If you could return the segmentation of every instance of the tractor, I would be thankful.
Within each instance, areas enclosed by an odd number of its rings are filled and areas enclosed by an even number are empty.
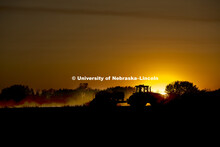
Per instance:
[[[131,95],[127,101],[128,104],[133,107],[139,108],[147,106],[152,106],[156,105],[156,100],[152,95],[151,91],[151,87],[149,86],[141,85],[137,85],[139,86],[135,86],[136,90],[133,94],[134,95]]]

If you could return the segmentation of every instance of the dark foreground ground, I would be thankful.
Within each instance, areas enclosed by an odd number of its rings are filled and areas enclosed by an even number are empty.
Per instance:
[[[53,132],[53,135],[57,136],[57,135],[61,136],[67,134],[69,136],[78,135],[82,138],[86,135],[90,137],[94,137],[95,141],[98,140],[97,135],[105,138],[106,134],[113,137],[115,139],[120,139],[121,137],[120,133],[124,132],[123,136],[128,136],[133,137],[138,135],[143,136],[142,134],[156,137],[167,136],[167,133],[177,137],[176,133],[183,134],[192,135],[192,131],[197,133],[217,130],[219,123],[219,112],[212,110],[208,110],[212,108],[199,109],[193,108],[180,108],[176,107],[170,108],[163,107],[155,108],[147,107],[140,109],[135,109],[129,106],[120,106],[112,108],[101,108],[79,107],[46,107],[42,108],[38,107],[34,108],[6,108],[0,109],[0,122],[1,130],[5,129],[8,134],[18,129],[16,132],[24,132],[24,130],[28,130],[31,135],[38,131],[38,137],[42,139],[41,135],[45,135],[45,132]],[[57,133],[57,131],[64,132],[63,134]],[[126,137],[125,141],[129,141]],[[173,131],[175,133],[169,133]],[[118,135],[118,138],[114,137]]]
[[[1,108],[0,111],[1,115],[5,114],[10,115],[18,114],[19,115],[30,115],[38,114],[43,115],[50,115],[54,114],[58,116],[61,115],[61,116],[64,115],[69,114],[67,115],[72,115],[85,114],[83,115],[90,114],[115,114],[113,115],[120,114],[124,114],[128,113],[132,114],[133,113],[138,114],[136,113],[142,114],[140,113],[150,114],[158,111],[154,111],[151,107],[139,108],[138,109],[130,107],[131,106],[119,106],[112,108],[92,108],[85,106],[78,106],[74,107],[34,107],[16,108]]]
[[[91,116],[102,115],[102,117],[109,116],[136,116],[141,115],[142,117],[157,116],[173,116],[177,117],[186,116],[196,117],[197,116],[204,116],[218,115],[219,113],[218,108],[214,108],[205,106],[201,108],[202,107],[192,107],[194,108],[188,107],[156,107],[147,106],[143,108],[135,108],[128,106],[119,106],[111,108],[107,108],[103,107],[93,108],[85,106],[78,106],[76,107],[45,107],[15,108],[1,108],[0,111],[0,116],[26,116],[30,117],[37,116],[50,116],[63,117],[68,116],[66,117],[87,116]]]
[[[12,123],[18,125],[21,121],[23,125],[24,124],[35,124],[35,123],[39,124],[48,125],[49,121],[49,125],[56,124],[56,126],[62,126],[62,127],[75,125],[78,126],[89,126],[89,128],[96,126],[97,127],[104,125],[106,127],[115,126],[113,125],[119,126],[123,126],[133,121],[142,122],[142,124],[145,119],[149,119],[152,115],[156,113],[150,107],[146,107],[141,109],[135,109],[128,106],[119,106],[112,108],[92,108],[84,106],[77,107],[45,107],[17,108],[4,108],[0,109],[0,117],[3,121]],[[75,128],[75,126],[72,127]]]

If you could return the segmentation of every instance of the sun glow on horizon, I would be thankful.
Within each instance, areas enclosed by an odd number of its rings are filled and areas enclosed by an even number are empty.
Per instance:
[[[158,93],[162,95],[166,95],[167,93],[163,90],[153,90],[152,92]]]
[[[152,90],[153,88],[152,92],[158,93],[164,96],[168,93],[165,92],[165,87],[167,86],[151,86],[153,87]]]

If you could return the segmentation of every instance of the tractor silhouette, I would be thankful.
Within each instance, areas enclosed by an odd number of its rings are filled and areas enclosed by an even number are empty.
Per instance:
[[[145,107],[146,105],[155,106],[156,104],[156,100],[153,96],[151,92],[151,87],[149,86],[141,85],[137,85],[139,86],[135,86],[136,90],[134,94],[133,92],[133,96],[132,94],[127,101],[128,104],[130,104],[130,106],[138,108]]]

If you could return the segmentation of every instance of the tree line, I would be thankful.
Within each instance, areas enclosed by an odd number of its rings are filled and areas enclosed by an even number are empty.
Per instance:
[[[121,86],[111,87],[104,90],[95,89],[89,88],[87,83],[81,83],[78,88],[74,89],[57,89],[59,90],[52,89],[44,90],[35,92],[33,89],[23,85],[13,85],[9,87],[2,89],[0,96],[0,102],[12,101],[15,103],[19,103],[26,100],[30,102],[30,101],[34,101],[39,104],[55,102],[66,104],[70,101],[74,102],[73,100],[81,99],[79,100],[85,99],[82,101],[85,105],[87,104],[109,106],[116,106],[118,101],[122,100],[123,101],[127,99],[135,92],[135,88],[130,86],[122,87]],[[158,106],[165,106],[166,108],[189,109],[200,108],[209,107],[218,108],[218,103],[220,96],[220,89],[213,91],[203,90],[199,90],[197,86],[190,82],[186,81],[176,81],[167,85],[165,90],[168,96],[164,97],[158,93],[151,93],[151,96],[157,100],[155,102],[159,104]]]

